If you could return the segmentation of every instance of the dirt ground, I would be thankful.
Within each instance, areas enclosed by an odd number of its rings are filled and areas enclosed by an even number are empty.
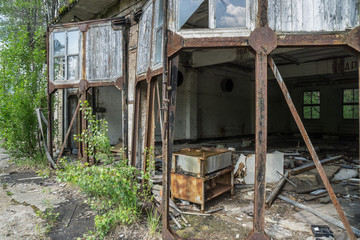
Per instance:
[[[64,239],[76,239],[94,228],[94,212],[84,203],[85,197],[77,190],[63,183],[59,183],[52,178],[41,179],[35,172],[28,169],[21,169],[12,164],[8,155],[2,150],[0,150],[0,179],[1,183],[0,194],[0,239]],[[52,209],[53,214],[60,213],[54,226],[49,226],[48,221],[40,217],[39,211],[43,212],[47,209]]]
[[[0,239],[76,239],[81,237],[94,227],[94,213],[84,201],[86,197],[73,187],[63,183],[56,182],[54,178],[41,179],[32,171],[20,169],[12,164],[8,155],[0,148]],[[204,216],[184,215],[188,222],[186,225],[179,217],[177,218],[182,225],[181,230],[171,221],[172,228],[183,238],[201,239],[245,239],[252,228],[253,208],[253,191],[235,188],[235,195],[226,194],[214,199],[207,203],[206,210],[222,207],[221,211],[214,213],[210,216]],[[334,233],[336,239],[348,239],[345,231],[324,221],[312,214],[297,208],[281,200],[277,199],[270,209],[266,210],[265,221],[266,234],[272,239],[298,239],[315,240],[310,228],[311,224],[328,225]],[[160,234],[150,235],[148,229],[146,216],[142,216],[138,222],[129,226],[119,226],[106,237],[107,240],[114,239],[160,239]],[[360,200],[340,198],[340,202],[352,226],[360,229]],[[305,204],[323,213],[338,219],[337,213],[331,203],[321,204],[314,202],[309,202]],[[46,221],[39,216],[38,211],[42,211],[52,208],[55,213],[59,213],[56,224],[49,230]],[[283,195],[289,196],[290,193],[285,191]],[[271,191],[270,186],[267,191]]]

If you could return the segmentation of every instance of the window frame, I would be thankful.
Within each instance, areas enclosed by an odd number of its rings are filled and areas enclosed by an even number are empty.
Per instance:
[[[50,40],[50,49],[49,49],[51,54],[50,59],[50,67],[51,69],[50,74],[50,78],[51,82],[56,83],[61,83],[78,82],[81,78],[81,68],[80,64],[82,60],[82,56],[81,52],[82,46],[82,36],[81,32],[78,27],[70,27],[72,28],[55,29],[52,33]],[[68,33],[70,32],[78,32],[79,35],[78,40],[78,53],[76,54],[68,54]],[[65,33],[65,50],[63,55],[55,55],[54,42],[56,33]],[[65,76],[63,80],[55,80],[55,58],[64,58],[65,60],[65,66],[64,68]],[[79,57],[78,58],[77,65],[77,74],[78,76],[74,79],[69,80],[68,75],[68,59],[69,57],[73,57],[75,56]]]
[[[302,92],[302,118],[305,120],[320,120],[321,118],[321,91],[319,90],[306,90]],[[319,103],[313,103],[312,100],[312,93],[315,93],[313,92],[318,92],[319,94]],[[313,107],[315,107],[318,106],[319,108],[319,118],[314,118],[313,115]],[[309,104],[305,103],[305,98],[304,100],[305,94],[310,92],[311,94],[311,103]],[[306,107],[310,107],[311,111],[311,114],[310,118],[305,117],[305,113],[304,108]]]
[[[359,107],[359,103],[360,102],[356,102],[356,98],[359,101],[359,94],[356,94],[356,90],[359,91],[359,89],[357,88],[343,88],[342,91],[342,110],[341,115],[342,113],[342,119],[345,120],[359,120],[359,116],[357,113],[356,115],[353,107],[352,116],[353,114],[352,118],[345,118],[344,115],[344,107],[346,106],[350,106]],[[352,92],[353,98],[353,102],[347,103],[344,102],[345,91],[347,90],[351,90]]]
[[[216,6],[217,0],[207,0],[208,2],[208,28],[193,28],[196,29],[237,29],[246,30],[251,28],[248,18],[250,18],[248,8],[250,7],[249,4],[250,0],[245,0],[245,9],[246,7],[245,16],[245,26],[241,27],[216,27]],[[177,31],[183,30],[181,25],[180,27],[180,2],[183,0],[175,0],[176,2],[176,12],[175,10],[176,16],[176,27]]]

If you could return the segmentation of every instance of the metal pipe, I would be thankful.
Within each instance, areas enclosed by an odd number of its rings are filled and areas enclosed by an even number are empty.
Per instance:
[[[292,100],[288,90],[282,77],[276,65],[271,56],[268,57],[269,64],[272,70],[283,93],[290,110],[299,129],[306,145],[323,182],[325,187],[328,192],[331,199],[337,211],[339,216],[345,227],[349,237],[353,240],[356,238],[352,229],[343,211],[333,190],[328,179],[320,161],[315,150],[313,145],[303,124],[294,104]]]

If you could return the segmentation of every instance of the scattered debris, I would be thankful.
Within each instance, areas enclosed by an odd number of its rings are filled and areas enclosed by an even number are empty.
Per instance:
[[[280,192],[282,188],[285,183],[286,178],[287,178],[289,173],[287,172],[286,171],[285,175],[283,175],[282,179],[280,179],[276,187],[275,188],[266,200],[265,204],[266,204],[267,207],[270,207],[275,199],[276,199],[277,196]]]
[[[330,229],[329,226],[323,225],[311,225],[311,228],[313,233],[315,237],[334,237],[333,233]]]
[[[341,168],[339,172],[335,174],[332,180],[333,181],[341,181],[357,177],[358,175],[358,171],[354,169]]]
[[[290,169],[290,174],[293,175],[294,175],[310,170],[315,168],[315,164],[312,162],[305,164],[299,167],[295,168],[291,170]],[[345,157],[341,155],[339,156],[331,157],[320,161],[322,165],[325,165],[333,162],[344,158]]]
[[[342,222],[329,216],[322,213],[305,205],[301,204],[286,197],[281,195],[279,195],[279,198],[297,207],[307,211],[317,216],[322,219],[343,229],[346,230]],[[353,227],[351,227],[357,237],[360,237],[360,230],[357,229]]]

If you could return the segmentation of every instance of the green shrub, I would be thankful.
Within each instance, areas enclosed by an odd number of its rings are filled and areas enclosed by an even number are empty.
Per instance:
[[[151,184],[150,178],[151,167],[148,172],[141,171],[132,166],[129,166],[126,159],[122,159],[111,166],[89,166],[88,164],[74,163],[67,163],[62,161],[64,168],[57,172],[57,178],[61,181],[69,182],[79,187],[90,197],[89,202],[92,208],[99,213],[95,218],[95,228],[97,237],[101,239],[118,224],[129,224],[134,222],[139,216],[142,211],[142,207],[144,203],[153,200],[150,194]],[[153,158],[149,158],[148,165],[153,167]],[[142,181],[148,184],[143,185]]]

